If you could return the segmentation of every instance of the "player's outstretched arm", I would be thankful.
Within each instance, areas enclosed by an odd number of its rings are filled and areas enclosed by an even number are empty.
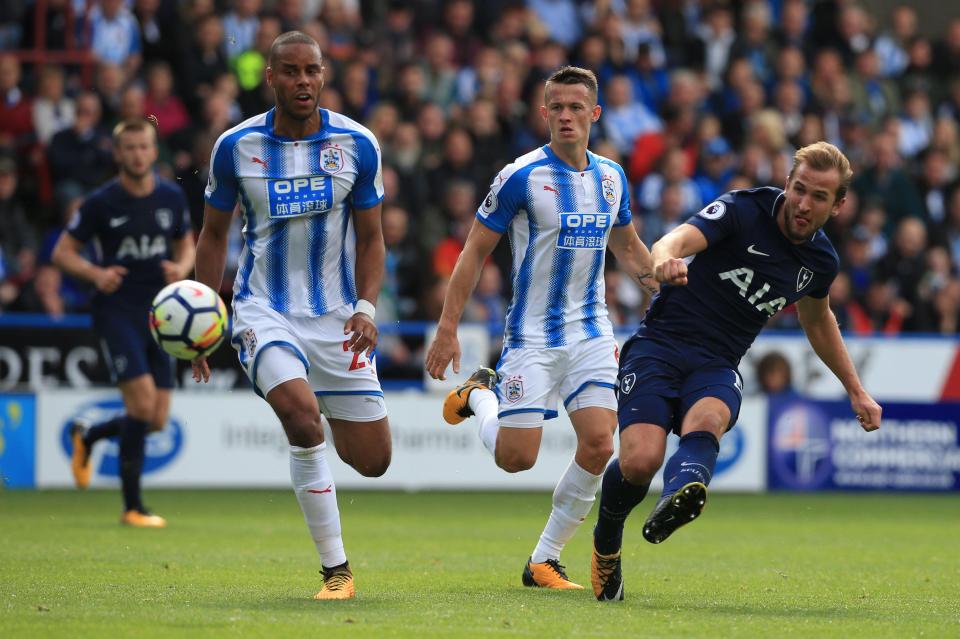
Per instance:
[[[384,275],[386,250],[382,233],[381,216],[382,204],[378,203],[373,208],[353,210],[353,220],[356,233],[356,252],[355,281],[359,301],[364,299],[372,305],[376,304]],[[372,316],[361,311],[359,304],[356,312],[344,325],[344,335],[351,335],[348,341],[348,348],[357,353],[368,351],[368,355],[372,353],[378,342],[378,330]]]
[[[219,209],[206,203],[204,211],[204,222],[199,235],[196,248],[196,280],[219,292],[226,263],[228,233],[233,212]],[[192,361],[193,379],[198,382],[202,381],[206,383],[210,377],[210,369],[205,357],[200,356]]]
[[[115,292],[120,286],[127,270],[124,266],[116,265],[104,268],[89,261],[81,253],[84,244],[75,238],[69,232],[63,231],[52,252],[52,263],[66,273],[76,278],[91,282],[100,292],[108,294]]]
[[[670,232],[654,243],[651,252],[655,277],[659,282],[677,285],[687,285],[687,265],[684,258],[702,251],[707,248],[708,244],[706,237],[698,228],[690,224],[681,224]]]
[[[458,259],[448,286],[441,316],[434,341],[429,348],[425,363],[427,372],[435,379],[446,380],[445,372],[452,359],[454,373],[460,373],[460,349],[457,337],[457,327],[467,301],[477,284],[484,261],[492,252],[502,236],[475,219],[463,249]]]
[[[797,302],[798,318],[811,345],[818,356],[831,370],[843,385],[850,398],[852,408],[865,431],[872,431],[880,427],[882,409],[863,387],[859,377],[843,341],[836,319],[829,306],[829,296],[820,299],[807,296]]]
[[[659,290],[659,284],[654,276],[652,257],[650,252],[639,237],[633,224],[625,224],[612,229],[608,245],[617,260],[619,268],[628,274],[631,279],[640,287],[644,298],[642,306],[646,307]]]

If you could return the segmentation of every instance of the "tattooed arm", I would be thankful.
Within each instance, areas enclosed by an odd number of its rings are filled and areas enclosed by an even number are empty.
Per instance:
[[[641,314],[645,311],[653,297],[659,292],[659,284],[654,275],[653,265],[650,252],[640,239],[633,224],[626,225],[614,227],[611,233],[608,245],[618,262],[619,269],[627,274],[641,290],[643,297],[641,308]]]

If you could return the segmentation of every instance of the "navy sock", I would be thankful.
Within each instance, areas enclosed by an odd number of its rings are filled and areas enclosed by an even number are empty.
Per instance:
[[[709,485],[719,452],[719,441],[713,433],[706,431],[693,431],[681,437],[678,449],[667,462],[664,469],[664,483],[663,498],[674,494],[685,485],[692,482],[698,482]]]
[[[95,425],[89,428],[84,438],[84,442],[88,449],[98,441],[105,438],[114,437],[120,434],[123,425],[126,419],[126,415],[121,415],[109,420]]]
[[[597,552],[606,555],[618,552],[622,544],[622,538],[625,521],[633,508],[643,500],[647,493],[650,484],[638,486],[627,481],[621,472],[619,459],[615,458],[608,466],[603,476],[597,524],[594,530],[594,544]]]
[[[125,511],[132,510],[144,511],[140,491],[140,480],[145,454],[145,443],[149,422],[126,416],[120,435],[120,475]]]

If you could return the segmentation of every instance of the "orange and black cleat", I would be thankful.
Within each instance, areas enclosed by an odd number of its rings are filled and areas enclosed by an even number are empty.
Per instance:
[[[490,368],[482,367],[476,370],[467,380],[448,393],[445,399],[443,407],[443,416],[446,422],[452,425],[458,424],[474,414],[469,405],[468,401],[470,393],[476,389],[494,390],[497,382],[497,373]]]
[[[582,590],[583,586],[573,583],[565,573],[565,568],[554,559],[550,559],[542,563],[533,563],[531,557],[527,563],[523,572],[522,581],[524,586],[566,590]]]
[[[129,510],[124,512],[121,518],[121,524],[128,526],[140,528],[162,528],[166,527],[167,523],[163,517],[147,512],[143,512],[136,510]]]
[[[313,598],[316,600],[345,600],[355,597],[355,591],[353,575],[348,562],[338,566],[330,568],[323,567],[323,574],[324,584],[322,588]]]
[[[71,460],[71,470],[77,487],[81,489],[85,489],[89,486],[91,473],[90,448],[85,442],[84,437],[88,429],[88,425],[83,421],[78,419],[73,421],[71,428],[72,451]]]

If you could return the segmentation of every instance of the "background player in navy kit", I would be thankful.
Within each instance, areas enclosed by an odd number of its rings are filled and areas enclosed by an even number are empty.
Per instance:
[[[656,276],[663,287],[637,332],[625,343],[620,360],[619,391],[620,456],[607,467],[602,483],[601,502],[594,539],[592,582],[597,599],[623,599],[620,551],[624,523],[631,510],[643,499],[653,477],[663,462],[668,432],[680,434],[680,447],[665,465],[663,494],[643,527],[643,536],[652,543],[661,543],[676,529],[700,515],[719,450],[719,438],[736,423],[741,401],[741,382],[736,366],[768,319],[783,308],[796,302],[801,324],[814,351],[843,383],[855,413],[866,432],[880,428],[881,408],[864,389],[847,352],[828,301],[828,290],[838,270],[838,256],[821,228],[841,208],[852,173],[847,158],[834,146],[821,141],[798,150],[784,190],[768,187],[727,193],[658,241],[651,250]]]
[[[120,471],[124,505],[123,524],[142,527],[164,527],[164,518],[150,514],[141,501],[140,484],[147,430],[160,430],[167,421],[174,378],[173,360],[157,346],[148,331],[148,312],[153,297],[165,284],[186,278],[193,268],[195,249],[186,199],[178,185],[154,175],[153,165],[157,157],[156,131],[146,120],[132,120],[119,123],[113,133],[115,159],[120,175],[90,195],[62,234],[53,252],[53,262],[68,274],[92,282],[98,292],[93,301],[93,325],[105,349],[111,373],[122,394],[126,414],[88,428],[80,421],[73,425],[73,473],[78,486],[85,489],[90,479],[90,449],[99,438],[120,435]],[[95,239],[99,247],[99,258],[95,264],[80,255],[85,243]]]

